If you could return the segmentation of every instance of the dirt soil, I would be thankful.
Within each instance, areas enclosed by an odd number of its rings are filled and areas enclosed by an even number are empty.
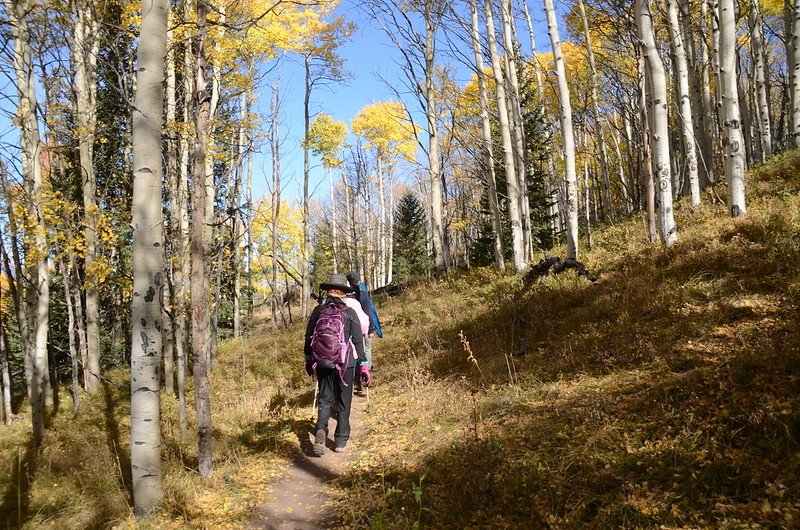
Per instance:
[[[253,530],[310,530],[334,528],[338,526],[336,519],[327,505],[332,496],[332,487],[330,483],[340,475],[354,459],[358,450],[358,441],[365,430],[365,415],[368,403],[364,395],[354,394],[351,413],[351,437],[346,451],[342,453],[334,452],[333,434],[335,430],[335,418],[330,421],[326,453],[321,457],[314,456],[312,451],[314,438],[313,425],[310,421],[306,435],[301,441],[301,453],[297,455],[282,479],[275,484],[269,497],[257,509],[251,522],[247,528]]]

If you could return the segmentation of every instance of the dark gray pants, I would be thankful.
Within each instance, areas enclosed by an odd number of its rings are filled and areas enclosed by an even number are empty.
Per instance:
[[[331,408],[335,404],[338,410],[338,417],[334,437],[336,445],[343,445],[348,441],[351,431],[349,418],[351,407],[355,366],[350,366],[344,373],[345,384],[343,384],[336,370],[317,369],[318,385],[318,398],[319,402],[318,417],[314,431],[315,433],[321,429],[327,433],[329,420],[331,416]]]

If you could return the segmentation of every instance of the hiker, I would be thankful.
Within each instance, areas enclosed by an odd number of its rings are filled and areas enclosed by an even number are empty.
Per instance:
[[[363,346],[363,336],[358,315],[354,309],[347,306],[344,296],[354,290],[347,284],[346,276],[339,274],[332,274],[327,282],[320,284],[320,289],[328,292],[321,304],[315,307],[308,321],[304,345],[305,369],[309,376],[316,372],[319,405],[317,421],[314,428],[315,438],[313,449],[315,455],[320,456],[324,454],[331,408],[335,403],[338,410],[338,417],[334,437],[336,452],[343,452],[347,446],[350,434],[349,419],[352,399],[353,383],[356,376],[368,386],[372,379]]]
[[[363,311],[368,316],[369,322],[368,329],[364,338],[364,348],[368,366],[371,370],[373,366],[372,359],[372,335],[374,334],[381,338],[383,337],[380,323],[376,309],[369,295],[365,282],[361,280],[359,273],[355,271],[351,271],[346,276],[349,284],[354,290],[354,297],[359,301]],[[359,386],[356,382],[356,390],[359,390]]]

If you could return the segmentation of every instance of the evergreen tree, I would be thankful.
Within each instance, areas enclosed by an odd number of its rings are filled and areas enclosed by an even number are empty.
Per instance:
[[[426,276],[432,267],[433,261],[427,250],[427,242],[428,238],[424,208],[418,198],[412,192],[406,192],[398,203],[395,218],[394,273],[395,280],[399,283],[404,283],[415,277]]]

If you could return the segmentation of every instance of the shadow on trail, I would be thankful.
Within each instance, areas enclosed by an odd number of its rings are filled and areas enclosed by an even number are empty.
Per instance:
[[[28,519],[28,511],[31,482],[29,477],[35,468],[36,452],[31,439],[25,446],[24,453],[21,448],[17,449],[17,458],[13,467],[10,471],[11,477],[11,484],[4,493],[0,505],[0,528],[9,529],[20,528]]]

